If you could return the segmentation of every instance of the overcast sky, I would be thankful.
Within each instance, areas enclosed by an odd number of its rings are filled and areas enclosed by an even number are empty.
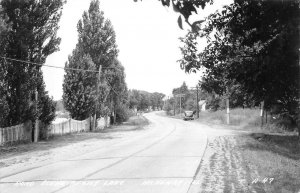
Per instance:
[[[179,46],[180,44],[179,37],[183,37],[188,31],[182,30],[178,27],[177,21],[178,15],[170,8],[163,7],[159,1],[155,0],[146,0],[135,2],[132,0],[100,0],[100,8],[104,13],[104,17],[111,20],[116,34],[116,39],[119,51],[119,59],[125,68],[126,80],[129,89],[137,89],[152,92],[161,92],[168,95],[171,94],[173,88],[178,87],[185,81],[189,87],[195,86],[200,78],[200,74],[187,74],[181,69],[176,61],[181,57]],[[75,47],[78,36],[76,26],[84,11],[88,9],[90,0],[68,0],[63,9],[58,35],[62,40],[60,46],[60,51],[54,53],[47,58],[46,64],[63,67],[69,55]],[[43,67],[44,79],[46,84],[46,88],[54,99],[58,100],[62,98],[62,87],[64,70],[52,68]],[[198,14],[190,18],[194,20],[199,20],[232,1],[229,0],[216,0],[213,6],[207,6],[204,10],[200,9]],[[203,48],[205,45],[205,41],[201,41],[199,47]],[[189,27],[184,26],[186,30]]]

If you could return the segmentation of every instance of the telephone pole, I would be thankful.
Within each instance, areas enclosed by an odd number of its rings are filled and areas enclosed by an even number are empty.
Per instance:
[[[181,114],[181,98],[185,96],[185,94],[179,94],[175,95],[175,97],[179,97],[180,103],[180,116]],[[174,111],[175,112],[175,109],[174,107]],[[174,115],[176,114],[174,113]]]
[[[99,71],[96,83],[96,104],[94,116],[93,123],[93,129],[92,127],[93,131],[96,127],[97,111],[99,107],[99,99],[98,101],[99,95],[98,97],[99,93],[99,84],[101,76],[101,73],[102,65],[99,66]]]
[[[192,92],[193,91],[195,90],[192,90],[196,88],[196,108],[197,118],[199,118],[200,109],[199,104],[199,87],[197,84],[196,87],[191,87]]]
[[[36,116],[35,122],[34,135],[34,142],[38,142],[39,130],[39,117],[37,111],[38,113],[38,91],[36,88],[35,93],[35,104],[36,102],[35,106],[35,110],[37,115]]]

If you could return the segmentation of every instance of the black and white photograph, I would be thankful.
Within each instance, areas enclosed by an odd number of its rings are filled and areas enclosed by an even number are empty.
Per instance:
[[[300,0],[0,0],[0,193],[300,193]]]

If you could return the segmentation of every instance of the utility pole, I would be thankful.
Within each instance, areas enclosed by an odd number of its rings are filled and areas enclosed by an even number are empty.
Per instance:
[[[185,94],[178,94],[173,97],[179,97],[180,103],[180,117],[181,115],[181,98],[185,96]],[[175,112],[175,109],[174,107],[174,111]],[[174,113],[174,115],[176,114]]]
[[[179,97],[180,103],[180,117],[181,115],[181,97]]]
[[[175,115],[175,111],[176,99],[175,94],[174,97],[174,101],[173,105],[174,111],[174,117]]]
[[[93,128],[91,129],[95,130],[96,128],[96,127],[97,111],[99,107],[99,100],[98,102],[99,95],[98,97],[99,93],[99,84],[101,76],[101,73],[102,65],[99,66],[99,71],[96,83],[96,104],[94,116],[93,123]]]
[[[38,117],[39,119],[38,112],[38,92],[36,88],[35,93],[35,106],[36,118],[35,122],[34,137],[34,142],[38,142],[39,128],[39,122]]]
[[[34,87],[36,87],[35,90],[35,110],[36,114],[35,121],[34,133],[33,131],[34,136],[33,140],[34,142],[38,142],[39,130],[39,120],[38,105],[38,92],[37,85]],[[38,79],[39,66],[36,66],[36,72],[35,77],[36,75],[36,82]]]
[[[227,117],[227,124],[230,124],[230,113],[229,100],[229,96],[226,100],[226,104],[227,112],[226,111]]]
[[[198,94],[199,90],[198,85],[196,86],[197,92],[197,96],[196,101],[197,99],[196,104],[197,102],[196,106],[197,104],[197,118],[199,118],[199,92]]]

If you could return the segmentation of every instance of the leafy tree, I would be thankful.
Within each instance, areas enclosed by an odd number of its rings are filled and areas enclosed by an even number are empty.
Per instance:
[[[189,17],[191,16],[193,12],[197,14],[199,10],[200,6],[203,10],[207,4],[208,3],[212,4],[213,2],[213,0],[195,0],[191,1],[181,0],[158,0],[163,4],[161,5],[169,7],[172,6],[173,10],[178,13],[180,14],[177,20],[178,24],[181,29],[183,29],[183,20],[190,26],[193,31],[198,31],[200,26],[203,21],[203,20],[196,21],[192,23],[189,21]],[[136,2],[139,0],[133,0]]]
[[[69,89],[64,90],[65,101],[66,109],[71,110],[72,108],[71,116],[78,119],[83,119],[94,113],[96,108],[97,117],[110,114],[112,111],[115,105],[120,98],[121,93],[128,88],[126,88],[124,74],[124,70],[120,63],[116,62],[116,59],[118,52],[115,39],[116,39],[114,31],[110,21],[104,18],[104,14],[100,9],[100,4],[98,0],[92,0],[88,11],[85,11],[82,16],[77,25],[78,37],[78,41],[74,55],[79,55],[68,61],[70,65],[75,66],[79,68],[97,71],[102,67],[100,79],[98,81],[98,88],[96,88],[96,82],[98,74],[91,72],[84,75],[79,72],[67,72],[70,74],[65,79],[64,87]],[[74,74],[80,74],[81,79],[73,77]],[[114,93],[116,89],[119,93],[118,94]],[[69,79],[74,79],[74,81],[69,81]],[[82,87],[78,85],[82,83]],[[97,89],[99,93],[95,93]]]
[[[134,109],[132,108],[137,108],[140,100],[141,100],[140,97],[139,91],[134,89],[133,90],[129,90],[128,92],[129,104],[129,108]]]
[[[128,102],[129,108],[137,108],[137,110],[145,110],[150,108],[150,105],[153,109],[158,108],[163,108],[163,100],[162,100],[165,95],[162,93],[155,92],[153,93],[145,92],[147,91],[135,90],[134,89],[128,91]]]
[[[2,8],[0,15],[2,21],[9,25],[9,29],[6,34],[6,38],[1,40],[2,55],[12,58],[39,63],[44,63],[48,55],[49,55],[58,50],[58,46],[61,40],[55,35],[58,29],[58,22],[60,18],[63,3],[62,0],[46,0],[42,1],[28,0],[19,0],[15,1],[3,0],[0,3]],[[48,111],[50,118],[53,111],[49,112],[46,106],[50,107],[54,105],[53,101],[48,97],[43,84],[44,84],[42,74],[39,66],[35,66],[13,61],[5,60],[7,61],[2,61],[2,72],[5,78],[5,82],[6,88],[5,95],[9,111],[8,116],[6,117],[4,125],[8,126],[22,123],[37,116],[41,119],[44,119],[44,114]],[[43,101],[49,103],[45,106],[39,107],[39,112],[36,113],[33,109],[32,105],[35,89],[39,89],[39,99],[49,98]],[[39,104],[44,103],[39,100]],[[0,23],[1,28],[4,26]]]
[[[183,83],[180,87],[176,88],[173,89],[172,93],[176,98],[176,106],[180,107],[180,102],[181,104],[181,106],[184,110],[186,107],[186,102],[190,96],[190,92],[185,82],[183,82]],[[177,97],[177,95],[180,95],[178,94],[183,94],[183,97]]]
[[[142,110],[146,110],[151,106],[150,97],[149,93],[145,91],[140,91],[140,97],[141,95],[140,100],[138,106],[139,108],[138,109]]]
[[[69,111],[72,118],[78,120],[83,120],[89,117],[93,113],[95,106],[94,107],[95,101],[95,94],[96,77],[97,73],[93,72],[72,70],[68,70],[64,76],[63,91],[63,100],[65,108]],[[95,65],[89,55],[84,55],[77,49],[75,49],[72,56],[69,57],[68,61],[65,66],[68,68],[73,68],[85,70],[96,70]]]
[[[125,80],[125,75],[124,68],[120,62],[116,59],[115,58],[113,65],[110,66],[110,69],[105,70],[105,77],[107,82],[108,82],[110,89],[108,97],[109,99],[109,105],[112,112],[114,112],[114,122],[116,122],[117,115],[126,111],[127,107],[128,95],[127,86]],[[123,120],[124,119],[119,119],[119,121]],[[123,117],[123,115],[118,116]],[[129,116],[124,116],[124,117],[128,117]],[[126,109],[122,109],[125,108],[126,106]]]
[[[4,126],[5,124],[6,117],[8,116],[9,111],[9,107],[6,99],[7,85],[5,79],[6,74],[5,76],[6,69],[4,65],[5,64],[3,60],[0,60],[0,103],[0,113],[1,111],[0,120],[0,127]],[[7,42],[6,38],[8,30],[8,26],[5,21],[4,16],[0,17],[0,46],[1,44],[0,51],[0,55],[3,55],[5,52],[6,42]],[[1,6],[0,7],[0,13],[2,13]]]
[[[152,93],[150,95],[151,106],[153,107],[153,109],[157,108],[161,108],[162,110],[163,106],[163,103],[164,105],[163,99],[165,96],[165,94],[156,92]]]
[[[116,123],[120,123],[124,122],[128,120],[130,115],[128,107],[126,104],[120,104],[116,106],[116,111],[115,109],[116,114],[115,118],[116,117],[114,122]]]
[[[114,89],[110,88],[113,81],[119,76],[118,75],[114,76],[112,75],[117,73],[111,69],[109,71],[108,68],[114,67],[119,68],[114,63],[118,53],[116,42],[115,32],[114,31],[110,21],[104,18],[104,13],[100,9],[100,4],[98,0],[91,1],[89,9],[83,13],[82,19],[78,23],[77,28],[79,36],[78,41],[77,48],[84,54],[89,55],[91,59],[95,66],[95,70],[99,70],[100,65],[102,66],[101,77],[99,81],[99,91],[98,96],[95,96],[96,100],[94,100],[94,103],[88,103],[91,105],[89,108],[95,107],[99,107],[97,113],[98,118],[100,114],[105,115],[110,113],[112,109],[112,105],[107,103],[107,99],[113,100],[111,92]],[[114,99],[116,100],[116,95]]]
[[[171,99],[166,100],[166,103],[163,110],[167,113],[166,114],[170,116],[173,115],[174,111],[173,113],[174,107],[174,101],[175,103],[174,98],[169,98]]]
[[[89,9],[83,13],[82,19],[78,22],[77,27],[78,32],[79,36],[78,43],[85,54],[89,54],[96,66],[96,69],[98,69],[101,64],[103,69],[104,69],[112,65],[116,57],[117,57],[118,51],[116,43],[116,37],[115,32],[111,23],[110,20],[104,18],[104,12],[100,10],[100,5],[99,0],[92,0]]]
[[[300,17],[299,6],[299,0],[287,1],[263,1],[239,0],[228,6],[224,6],[223,10],[210,15],[207,19],[207,23],[201,30],[197,32],[196,37],[204,37],[208,40],[208,44],[204,50],[196,56],[199,62],[190,62],[183,57],[181,61],[181,65],[186,71],[197,70],[204,67],[206,71],[202,83],[202,87],[207,90],[213,91],[219,94],[230,96],[237,90],[241,98],[249,103],[257,104],[261,101],[265,101],[265,105],[267,109],[271,109],[273,105],[281,104],[281,113],[287,113],[291,116],[297,116],[300,83],[299,78],[299,30],[298,25]],[[185,47],[190,47],[187,43]],[[192,43],[193,48],[196,45]]]

